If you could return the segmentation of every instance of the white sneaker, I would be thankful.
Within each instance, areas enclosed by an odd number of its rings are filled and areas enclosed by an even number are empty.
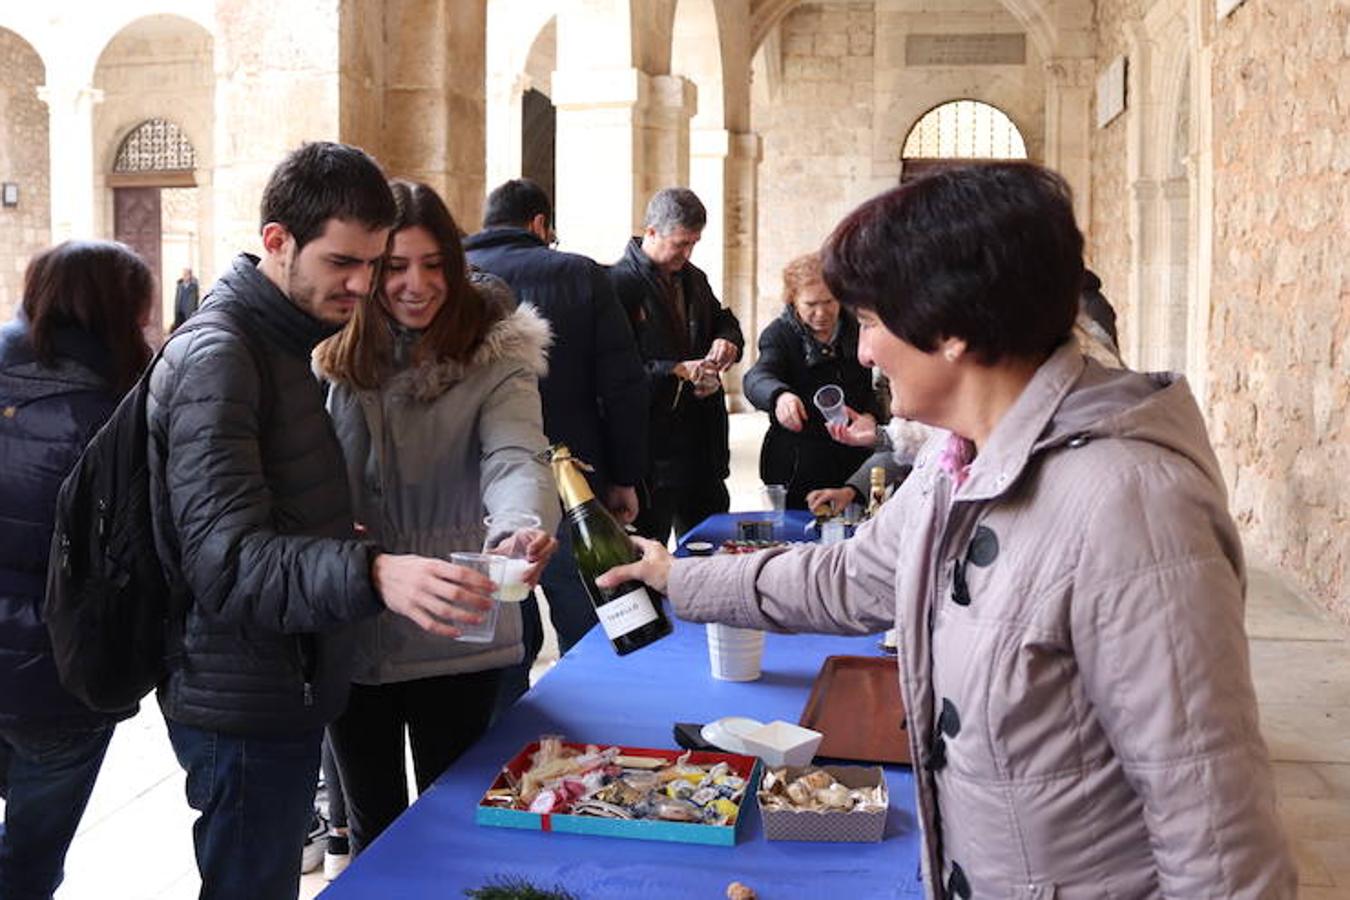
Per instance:
[[[327,825],[321,816],[315,811],[309,830],[306,836],[302,851],[301,870],[302,874],[307,874],[316,870],[323,864],[325,846],[324,839],[328,830]]]
[[[350,861],[349,843],[347,834],[331,832],[326,836],[326,847],[323,858],[323,872],[325,880],[330,882],[337,878],[347,867]]]

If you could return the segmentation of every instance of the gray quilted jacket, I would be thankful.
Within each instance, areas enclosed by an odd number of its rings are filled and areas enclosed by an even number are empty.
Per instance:
[[[388,552],[447,557],[452,551],[480,551],[484,540],[483,515],[508,510],[535,512],[547,532],[555,532],[561,511],[550,469],[537,455],[546,448],[537,379],[547,371],[548,325],[530,306],[515,307],[502,281],[475,282],[505,314],[489,331],[467,365],[451,361],[425,364],[395,373],[380,390],[365,390],[335,381],[327,403],[346,458],[356,516],[371,539]],[[524,657],[520,605],[503,604],[492,643],[468,643],[429,634],[405,618],[386,612],[359,625],[353,682],[379,684],[497,668],[519,662]]]
[[[837,545],[675,563],[668,593],[684,618],[785,631],[860,634],[897,626],[908,735],[915,766],[925,874],[929,897],[1146,898],[1293,898],[1296,872],[1279,821],[1267,752],[1259,732],[1243,622],[1245,581],[1241,545],[1227,508],[1225,489],[1199,413],[1183,378],[1105,370],[1067,343],[1040,370],[999,424],[959,489],[937,461],[947,435],[933,439],[917,457],[914,473],[854,539]]]

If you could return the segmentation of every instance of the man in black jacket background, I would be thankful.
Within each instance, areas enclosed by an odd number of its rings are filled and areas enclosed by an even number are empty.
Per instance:
[[[338,144],[312,142],[291,153],[271,175],[261,205],[262,260],[242,253],[214,287],[207,304],[230,315],[253,349],[230,329],[202,328],[172,339],[152,373],[148,409],[152,507],[157,548],[171,576],[181,577],[188,594],[181,649],[158,693],[171,741],[187,777],[187,802],[201,814],[193,830],[203,898],[293,899],[298,889],[302,844],[310,820],[324,726],[345,707],[352,665],[351,623],[388,607],[436,633],[456,636],[454,624],[487,607],[485,579],[441,560],[384,554],[356,537],[345,464],[309,363],[314,346],[340,329],[369,292],[395,216],[394,199],[378,166],[362,150]]]
[[[595,467],[588,477],[597,496],[621,523],[632,523],[638,512],[637,488],[647,465],[647,386],[635,339],[603,268],[585,256],[553,250],[552,205],[545,191],[533,181],[518,178],[498,186],[487,198],[483,230],[464,241],[468,259],[476,267],[505,280],[520,302],[532,304],[550,323],[555,340],[549,354],[549,373],[539,381],[545,431],[550,443],[566,443],[576,457]],[[566,653],[598,620],[578,575],[570,544],[570,527],[565,520],[559,528],[560,552],[555,553],[541,578],[562,653]],[[542,641],[538,610],[531,596],[525,609],[526,658],[510,681],[500,686],[499,709],[511,703],[527,688],[528,672]]]
[[[612,284],[633,325],[650,390],[649,455],[645,493],[636,525],[642,535],[664,543],[674,527],[677,537],[711,514],[729,510],[729,497],[724,483],[729,474],[728,416],[720,375],[741,358],[744,341],[736,316],[720,304],[702,270],[688,261],[706,223],[707,212],[699,198],[687,188],[673,187],[656,192],[647,205],[642,236],[631,238],[621,259],[610,270]]]

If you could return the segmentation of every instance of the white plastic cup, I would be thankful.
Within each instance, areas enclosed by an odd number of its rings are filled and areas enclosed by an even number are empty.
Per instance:
[[[845,408],[845,397],[843,389],[837,385],[832,384],[823,386],[816,391],[813,397],[813,402],[827,422],[831,424],[846,425],[848,420]]]
[[[739,628],[718,623],[710,623],[706,625],[711,673],[714,679],[741,682],[757,680],[761,675],[764,633],[755,629]]]
[[[524,601],[531,594],[531,589],[524,579],[532,565],[525,557],[528,541],[523,531],[540,528],[540,518],[532,513],[509,511],[486,516],[484,520],[486,531],[483,551],[503,558],[499,579],[494,579],[499,586],[493,597],[500,602],[517,603]]]
[[[500,585],[504,567],[505,557],[493,554],[465,552],[455,552],[450,555],[450,563],[477,571]],[[500,604],[493,593],[493,602],[487,611],[483,611],[483,621],[477,624],[456,621],[452,624],[462,632],[455,640],[473,643],[487,643],[492,641],[500,611]]]

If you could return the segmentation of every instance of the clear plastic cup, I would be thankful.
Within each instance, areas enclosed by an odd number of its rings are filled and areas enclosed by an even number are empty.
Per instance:
[[[730,681],[751,681],[760,679],[764,637],[764,632],[754,629],[739,628],[718,623],[710,623],[706,625],[711,674],[715,679]]]
[[[486,516],[484,520],[486,531],[483,551],[503,558],[501,577],[497,582],[499,586],[495,596],[498,601],[516,603],[524,601],[531,594],[531,586],[524,580],[532,565],[526,558],[526,551],[529,541],[524,531],[541,528],[540,518],[532,513],[509,511]]]
[[[784,539],[787,486],[778,484],[770,484],[763,487],[764,500],[772,525],[773,539],[780,540]]]
[[[830,384],[823,386],[816,391],[813,397],[813,402],[827,422],[831,424],[846,425],[848,420],[845,408],[845,397],[843,389],[837,385]]]
[[[450,562],[456,565],[471,569],[482,574],[496,583],[500,584],[504,567],[505,557],[493,554],[468,552],[455,552],[450,554]],[[483,621],[477,624],[462,622],[452,623],[462,632],[455,640],[474,643],[487,643],[492,641],[500,611],[500,605],[493,594],[494,601],[489,609],[483,612]]]

